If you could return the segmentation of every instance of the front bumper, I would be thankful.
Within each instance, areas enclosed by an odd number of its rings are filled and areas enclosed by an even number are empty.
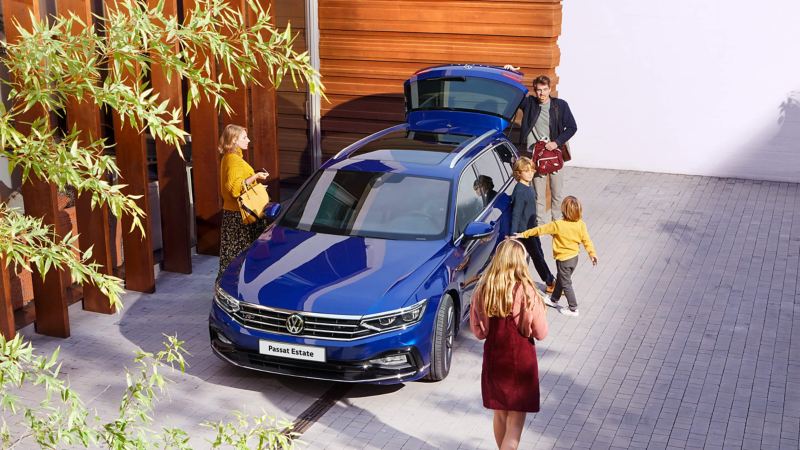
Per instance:
[[[367,383],[391,384],[414,380],[424,376],[423,372],[428,366],[421,366],[421,361],[415,349],[410,349],[408,359],[415,362],[413,366],[400,369],[390,369],[371,364],[367,361],[344,362],[332,361],[324,363],[289,359],[270,356],[240,348],[221,342],[212,329],[211,347],[214,353],[223,360],[240,367],[275,374],[304,378],[320,380],[356,383],[362,382]],[[397,354],[402,352],[392,352]]]
[[[397,332],[374,336],[356,341],[344,342],[302,339],[287,336],[270,334],[244,327],[214,304],[210,316],[209,327],[212,351],[220,358],[236,366],[275,374],[312,379],[354,383],[394,384],[419,379],[427,374],[429,364],[419,349],[430,349],[429,325],[425,318],[411,329]],[[326,347],[328,362],[305,361],[260,354],[258,344],[260,339]],[[406,363],[398,368],[369,362],[378,358],[401,354],[406,355]]]

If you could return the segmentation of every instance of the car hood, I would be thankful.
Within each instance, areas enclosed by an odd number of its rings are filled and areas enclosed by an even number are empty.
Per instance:
[[[244,301],[282,309],[331,314],[356,315],[372,314],[403,307],[420,300],[411,296],[444,257],[447,241],[402,241],[326,234],[272,226],[251,246],[244,257],[236,262],[241,264],[237,282],[238,297]]]

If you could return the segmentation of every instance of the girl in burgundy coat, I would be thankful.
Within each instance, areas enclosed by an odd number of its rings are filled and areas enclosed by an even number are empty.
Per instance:
[[[520,241],[508,238],[498,246],[496,254],[479,282],[473,297],[470,315],[470,328],[478,339],[485,339],[481,382],[482,398],[485,407],[494,410],[493,429],[498,449],[517,449],[523,429],[527,412],[539,412],[539,392],[538,365],[533,338],[543,340],[547,334],[546,308],[529,274],[526,249]]]

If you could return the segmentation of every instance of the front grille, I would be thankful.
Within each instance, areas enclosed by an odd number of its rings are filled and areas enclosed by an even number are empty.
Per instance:
[[[368,360],[354,361],[328,361],[324,363],[312,361],[295,360],[260,354],[251,350],[224,343],[219,339],[220,331],[213,326],[210,328],[212,348],[214,353],[229,362],[238,366],[271,373],[315,379],[348,382],[384,382],[393,383],[413,378],[429,366],[424,365],[419,352],[414,348],[408,349],[407,358],[410,366],[405,366],[401,368],[388,368],[383,366],[371,364]],[[384,353],[376,356],[384,356],[389,353]]]
[[[361,318],[338,318],[274,309],[241,302],[239,311],[233,314],[236,320],[246,327],[278,334],[291,335],[295,336],[341,340],[352,340],[361,338],[377,333],[360,325]],[[295,313],[303,317],[304,323],[303,331],[296,334],[290,333],[287,328],[287,318]]]

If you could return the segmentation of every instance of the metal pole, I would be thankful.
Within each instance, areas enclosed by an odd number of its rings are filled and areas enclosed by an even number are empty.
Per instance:
[[[319,169],[322,157],[321,134],[321,98],[319,94],[315,94],[308,91],[307,114],[309,129],[309,138],[311,149],[311,159],[313,170]],[[306,18],[306,31],[307,45],[312,67],[319,72],[320,68],[319,43],[319,29],[318,0],[305,0]]]

